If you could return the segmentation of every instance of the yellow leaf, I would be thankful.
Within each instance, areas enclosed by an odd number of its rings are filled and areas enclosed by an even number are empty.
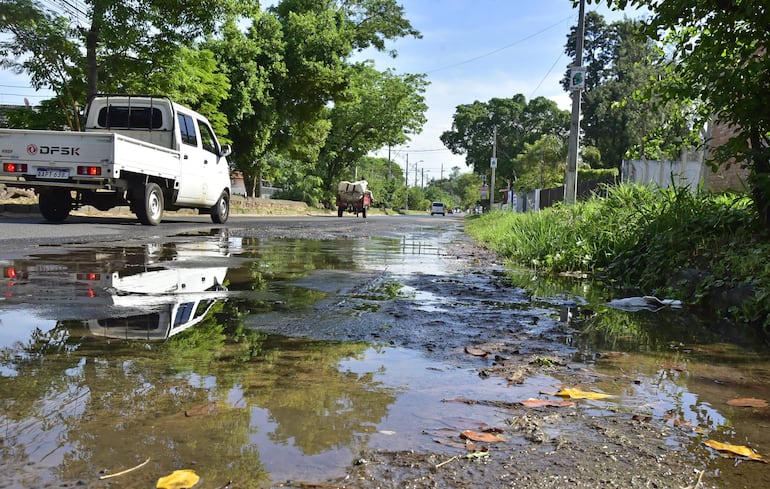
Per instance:
[[[190,488],[196,485],[201,478],[191,469],[184,469],[182,470],[177,470],[166,476],[159,478],[156,485],[157,489],[185,489]]]
[[[767,463],[762,456],[749,447],[723,443],[713,440],[708,440],[703,443],[716,450],[729,452],[741,456],[746,457],[751,460],[762,461]]]
[[[557,396],[566,397],[573,399],[583,399],[598,400],[607,398],[612,397],[611,395],[600,393],[585,391],[579,389],[573,388],[566,388],[556,393]]]

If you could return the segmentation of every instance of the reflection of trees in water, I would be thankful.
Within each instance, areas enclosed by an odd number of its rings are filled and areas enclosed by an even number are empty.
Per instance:
[[[249,439],[260,427],[251,425],[251,406],[267,410],[278,425],[270,437],[283,444],[291,440],[303,453],[314,454],[354,442],[356,436],[384,417],[396,396],[392,390],[378,386],[371,376],[338,371],[339,361],[363,354],[366,344],[341,344],[274,338],[244,327],[238,318],[222,321],[229,314],[224,303],[217,304],[203,322],[163,343],[99,339],[69,334],[82,326],[79,321],[62,323],[50,333],[36,335],[25,347],[30,354],[10,361],[18,375],[0,379],[4,410],[0,414],[6,444],[15,450],[0,453],[0,465],[25,471],[26,463],[37,458],[37,446],[54,446],[53,457],[62,457],[55,478],[76,480],[92,476],[104,468],[119,469],[133,466],[151,456],[149,467],[132,476],[132,483],[149,487],[160,474],[196,462],[196,470],[213,483],[233,479],[268,484],[258,449]],[[186,409],[209,405],[212,411],[205,416],[185,417]],[[233,401],[232,394],[243,392],[242,400]],[[11,352],[3,352],[3,360],[15,357]]]
[[[396,392],[377,383],[370,372],[362,375],[340,371],[338,367],[341,360],[362,355],[367,348],[366,344],[334,343],[306,340],[279,339],[276,345],[266,344],[264,360],[270,363],[268,368],[258,371],[253,383],[247,385],[245,396],[248,403],[267,409],[278,426],[270,436],[274,441],[286,444],[291,440],[306,455],[317,454],[333,448],[338,448],[355,442],[355,437],[367,432],[387,415],[390,406],[396,399]]]

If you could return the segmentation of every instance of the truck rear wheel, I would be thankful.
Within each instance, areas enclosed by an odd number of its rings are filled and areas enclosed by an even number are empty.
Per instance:
[[[223,224],[228,220],[230,209],[230,199],[229,195],[227,191],[223,191],[223,192],[218,200],[215,205],[211,207],[210,213],[212,222],[219,224]]]
[[[161,221],[162,214],[164,207],[164,197],[160,186],[155,183],[149,183],[144,186],[144,193],[141,201],[136,202],[136,215],[140,222],[145,225],[158,225]]]
[[[70,191],[62,189],[54,189],[41,192],[39,196],[39,207],[41,215],[48,221],[53,222],[63,222],[68,216],[72,207],[72,197]]]

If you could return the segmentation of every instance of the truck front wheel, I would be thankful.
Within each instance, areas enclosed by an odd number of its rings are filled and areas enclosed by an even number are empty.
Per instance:
[[[220,197],[214,206],[212,206],[210,213],[212,222],[219,224],[222,224],[226,222],[229,216],[230,208],[230,200],[229,195],[227,191],[223,191],[222,195]]]
[[[55,189],[41,192],[39,196],[39,207],[41,215],[48,221],[53,222],[63,222],[68,216],[72,207],[72,197],[70,191],[62,189]]]
[[[135,207],[137,217],[142,224],[147,225],[158,225],[161,221],[162,214],[164,207],[164,197],[160,186],[155,183],[149,183],[144,186],[144,191],[142,200],[137,202]]]

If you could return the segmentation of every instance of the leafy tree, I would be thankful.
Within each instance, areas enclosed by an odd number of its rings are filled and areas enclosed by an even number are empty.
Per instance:
[[[368,63],[353,65],[348,87],[328,111],[328,119],[331,123],[331,130],[320,153],[317,169],[327,188],[335,189],[340,176],[368,153],[390,143],[400,144],[406,141],[408,134],[419,132],[425,121],[424,113],[427,108],[423,95],[426,83],[422,75],[397,75],[391,71],[379,72]]]
[[[84,79],[82,67],[76,63],[80,56],[78,45],[73,39],[76,33],[69,25],[68,19],[55,17],[30,0],[20,0],[0,3],[0,33],[10,35],[8,39],[0,42],[0,66],[18,74],[28,73],[32,86],[38,89],[48,87],[58,94],[58,98],[66,108],[60,113],[66,121],[66,127],[79,129],[78,117],[71,116],[78,111],[78,101],[83,99],[85,86],[77,81]]]
[[[77,119],[77,115],[67,111],[63,111],[61,101],[57,98],[44,100],[36,108],[26,107],[15,108],[3,111],[2,115],[5,120],[6,126],[11,128],[53,130],[72,129],[72,121]]]
[[[252,23],[246,32],[242,31],[233,18],[223,26],[221,39],[209,40],[205,46],[214,52],[221,68],[230,80],[231,87],[229,96],[220,106],[228,120],[228,132],[233,142],[234,149],[232,160],[235,166],[244,172],[251,195],[255,195],[258,182],[264,177],[277,179],[270,175],[272,168],[269,163],[279,151],[268,146],[279,123],[279,118],[276,86],[280,86],[288,75],[284,59],[284,46],[281,24],[275,16],[262,12],[257,12],[252,17]]]
[[[28,0],[0,3],[0,33],[10,33],[12,39],[2,44],[3,65],[29,74],[37,88],[48,87],[60,95],[66,95],[73,107],[80,100],[100,92],[144,92],[154,87],[148,85],[148,80],[157,80],[158,73],[165,73],[167,78],[179,75],[169,68],[177,66],[180,47],[191,46],[201,36],[215,32],[217,24],[224,20],[226,16],[249,12],[258,7],[258,2],[251,0],[223,0],[177,1],[135,0],[128,2],[118,2],[111,0],[93,0],[80,4],[83,10],[82,25],[73,25],[70,19],[48,13],[42,4]]]
[[[601,163],[595,163],[593,167],[620,168],[623,158],[666,158],[679,153],[681,146],[689,142],[688,105],[665,103],[650,90],[650,81],[663,75],[664,69],[660,64],[665,58],[663,53],[643,31],[641,21],[629,19],[607,24],[602,16],[595,12],[587,12],[585,21],[584,64],[587,70],[585,90],[581,108],[582,117],[581,126],[586,144],[597,147],[601,155]],[[576,27],[572,27],[564,50],[569,57],[575,56]],[[565,90],[569,90],[569,78],[566,74],[561,83]]]
[[[349,2],[336,2],[332,0],[283,0],[266,11],[252,14],[252,24],[247,33],[241,33],[234,21],[225,27],[223,39],[210,42],[231,79],[233,96],[222,106],[230,121],[230,133],[233,137],[236,163],[253,182],[258,181],[259,175],[272,173],[265,154],[280,154],[302,165],[315,164],[332,130],[332,122],[329,118],[330,107],[345,103],[356,72],[348,62],[354,50],[371,47],[382,49],[385,41],[406,35],[419,35],[403,17],[403,9],[392,0],[361,0]]]
[[[567,146],[565,138],[552,135],[546,135],[533,143],[526,143],[525,150],[513,161],[518,170],[515,185],[515,189],[528,191],[538,188],[546,188],[555,187],[563,184],[564,177],[566,170]]]
[[[490,168],[490,159],[493,153],[494,132],[497,127],[497,150],[498,160],[497,175],[504,177],[511,177],[515,174],[514,159],[525,150],[527,143],[533,143],[544,135],[565,136],[568,130],[569,124],[569,112],[560,110],[555,102],[543,97],[538,97],[527,102],[523,95],[519,94],[509,99],[495,98],[486,103],[477,101],[471,104],[457,106],[453,120],[452,129],[443,133],[441,139],[445,146],[455,154],[466,154],[466,165],[473,167],[474,173],[481,175],[487,173]]]
[[[682,0],[674,2],[661,2],[653,0],[605,0],[609,6],[621,9],[630,6],[648,8],[652,13],[645,21],[645,31],[653,38],[664,42],[672,48],[670,72],[660,83],[661,92],[666,99],[680,102],[694,100],[703,103],[700,114],[704,120],[710,117],[733,128],[735,136],[727,144],[717,149],[717,159],[724,163],[733,158],[744,163],[750,170],[750,181],[754,203],[765,227],[770,227],[770,111],[770,65],[768,49],[770,42],[770,10],[762,0]]]

